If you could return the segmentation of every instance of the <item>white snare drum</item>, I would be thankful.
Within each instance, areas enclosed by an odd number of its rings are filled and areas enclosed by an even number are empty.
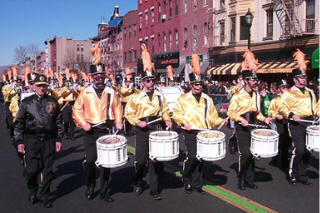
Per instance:
[[[196,156],[199,160],[201,159],[205,161],[216,161],[224,158],[226,154],[225,135],[223,132],[215,130],[210,130],[206,131],[202,131],[198,133],[196,138],[197,140],[197,156]]]
[[[178,138],[179,138],[177,133],[173,131],[155,131],[149,134],[149,156],[151,160],[163,161],[167,161],[172,160],[178,157],[179,155],[179,142]]]
[[[96,142],[97,152],[97,158],[96,162],[95,162],[98,167],[101,166],[107,168],[113,168],[121,166],[125,164],[128,160],[126,139],[124,136],[118,135],[104,135],[106,136],[99,137]]]
[[[279,135],[276,131],[268,129],[256,129],[251,131],[251,143],[250,150],[252,154],[256,157],[263,158],[267,158],[276,156],[278,153],[278,147]]]
[[[306,130],[306,147],[309,151],[310,150],[318,152],[320,151],[320,126],[318,125],[311,125],[313,126],[308,126]]]

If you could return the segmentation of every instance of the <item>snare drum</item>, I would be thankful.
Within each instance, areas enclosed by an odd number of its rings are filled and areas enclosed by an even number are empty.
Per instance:
[[[98,138],[96,142],[97,152],[97,158],[96,162],[95,162],[98,167],[101,166],[107,168],[113,168],[121,166],[125,164],[128,160],[126,139],[124,136],[118,135],[106,135]]]
[[[268,129],[256,129],[251,131],[251,143],[250,150],[252,154],[256,157],[263,158],[267,158],[276,156],[278,153],[278,145],[279,135],[276,131]]]
[[[173,131],[155,131],[149,134],[149,156],[151,160],[163,161],[167,161],[172,160],[178,157],[179,155],[179,142],[178,138],[179,138],[177,133]]]
[[[306,147],[309,151],[310,150],[318,152],[320,151],[320,126],[318,125],[311,125],[313,126],[308,126],[306,130]]]
[[[202,131],[198,133],[196,138],[197,140],[197,156],[196,156],[199,160],[201,159],[205,161],[216,161],[224,158],[226,154],[225,135],[223,132],[215,130],[210,130],[206,131]]]

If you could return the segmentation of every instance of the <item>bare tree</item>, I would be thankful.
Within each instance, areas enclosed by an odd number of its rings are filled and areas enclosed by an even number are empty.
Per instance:
[[[29,56],[35,56],[36,52],[39,51],[38,45],[32,44],[31,44],[26,47],[28,55]]]
[[[21,63],[25,61],[25,60],[28,56],[28,52],[26,47],[24,46],[18,46],[20,47],[16,47],[14,50],[14,60],[19,63]]]

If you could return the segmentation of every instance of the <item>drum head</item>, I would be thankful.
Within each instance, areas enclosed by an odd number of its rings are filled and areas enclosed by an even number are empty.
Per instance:
[[[256,129],[252,131],[251,134],[252,135],[257,137],[266,138],[273,137],[271,138],[275,137],[278,137],[278,133],[276,131],[268,129]]]
[[[197,138],[202,139],[220,139],[226,136],[225,135],[223,132],[215,130],[209,130],[207,131],[202,131],[197,134]]]
[[[311,125],[313,126],[308,126],[307,129],[314,131],[320,131],[320,125]]]
[[[106,136],[102,136],[97,139],[97,143],[102,144],[107,146],[111,145],[110,146],[126,143],[126,138],[124,136],[118,135],[104,135]]]

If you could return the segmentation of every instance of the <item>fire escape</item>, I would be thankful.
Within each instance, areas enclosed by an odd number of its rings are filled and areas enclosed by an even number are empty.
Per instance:
[[[298,6],[302,4],[304,0],[273,0],[273,5],[274,3],[273,9],[276,14],[280,24],[282,32],[281,35],[280,39],[284,39],[293,38],[298,36],[302,36],[304,34],[314,34],[315,32],[315,19],[305,19],[305,26],[303,31],[302,25],[301,25],[303,20],[299,20],[297,17]]]

